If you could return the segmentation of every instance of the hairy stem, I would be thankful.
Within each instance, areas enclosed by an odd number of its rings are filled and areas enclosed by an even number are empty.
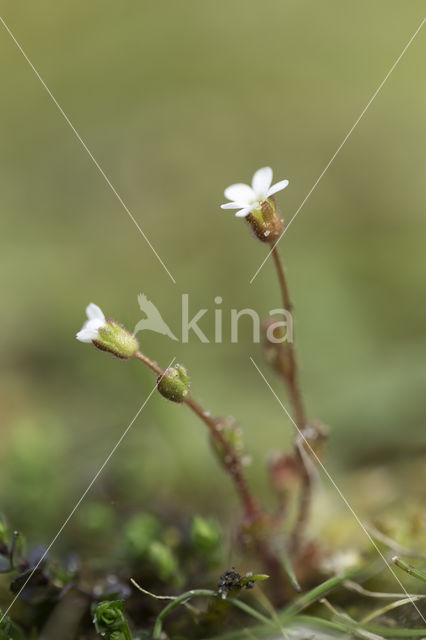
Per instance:
[[[311,477],[297,443],[296,438],[295,453],[300,462],[303,470],[302,477],[302,483],[297,517],[293,530],[290,537],[290,547],[292,552],[296,552],[300,547],[308,520],[312,499],[312,488]],[[301,391],[299,383],[298,367],[294,345],[290,340],[287,344],[289,363],[288,370],[282,372],[282,376],[285,382],[293,408],[295,420],[298,430],[302,432],[306,424],[306,415]],[[292,305],[284,269],[281,258],[276,245],[272,245],[272,254],[276,270],[280,288],[283,306],[286,311],[292,313]]]
[[[207,426],[211,434],[225,453],[224,460],[224,466],[231,477],[244,506],[246,517],[250,520],[255,519],[259,513],[259,507],[252,495],[243,472],[240,458],[234,448],[224,436],[221,430],[219,430],[216,421],[205,412],[192,396],[189,396],[184,402]]]
[[[161,369],[157,363],[138,351],[135,357],[145,364],[146,365],[158,375],[160,376],[164,375],[164,371]]]
[[[289,371],[285,376],[285,380],[293,407],[295,417],[295,421],[300,431],[306,426],[306,415],[298,378],[298,367],[295,352],[294,343],[289,341],[287,345],[290,364]],[[276,246],[272,246],[272,254],[277,273],[282,299],[283,307],[288,313],[292,313],[292,304],[290,299],[288,287],[283,266],[280,255]]]
[[[228,441],[225,437],[215,421],[194,399],[191,394],[183,401],[204,423],[208,428],[212,436],[224,453],[224,466],[233,481],[244,508],[245,515],[248,520],[253,521],[259,514],[259,507],[250,490],[244,474],[240,458],[234,447]],[[143,354],[139,352],[135,356],[155,372],[158,376],[162,376],[165,372],[153,361]]]
[[[227,440],[215,419],[198,404],[192,395],[188,395],[183,401],[204,423],[210,431],[212,437],[216,442],[223,453],[223,464],[225,469],[230,476],[243,506],[246,524],[251,525],[262,515],[262,509],[252,494],[246,479],[240,457],[232,444]],[[282,566],[265,539],[253,532],[253,540],[256,552],[271,575],[283,576]],[[158,364],[139,352],[135,356],[159,376],[163,376],[165,372],[160,368]]]

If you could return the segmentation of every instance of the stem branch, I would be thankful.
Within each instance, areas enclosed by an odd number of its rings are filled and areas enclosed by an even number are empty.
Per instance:
[[[246,516],[251,520],[255,519],[259,513],[259,508],[251,493],[244,475],[240,458],[234,448],[224,436],[221,430],[219,430],[215,419],[205,412],[191,395],[183,401],[207,426],[212,436],[218,443],[221,448],[224,452],[224,464],[227,471],[233,480],[244,506]]]
[[[252,495],[243,472],[241,461],[239,456],[232,444],[226,439],[218,427],[216,422],[194,399],[191,394],[183,401],[204,423],[208,428],[212,436],[219,445],[224,454],[224,466],[232,479],[243,504],[246,517],[252,522],[259,514],[259,507]],[[160,368],[158,364],[143,354],[138,352],[135,357],[145,364],[159,376],[163,376],[165,372]]]

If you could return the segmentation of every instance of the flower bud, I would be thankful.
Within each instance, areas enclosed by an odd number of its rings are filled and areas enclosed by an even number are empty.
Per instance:
[[[263,242],[273,243],[280,237],[284,229],[284,221],[281,217],[275,200],[272,196],[260,203],[260,208],[253,211],[246,217],[247,222],[249,223],[254,233],[259,240]]]
[[[193,519],[190,534],[190,538],[193,545],[199,553],[207,556],[211,556],[215,552],[219,550],[221,543],[221,534],[218,524],[213,520],[204,518],[196,514]]]
[[[157,387],[160,393],[166,398],[174,402],[181,403],[189,396],[190,391],[189,376],[186,368],[179,364],[173,366],[166,369],[164,373],[157,378]]]
[[[120,600],[114,601],[106,601],[93,605],[93,621],[97,632],[104,635],[122,631],[124,627],[128,627],[123,614],[124,606],[124,602]],[[123,638],[125,637],[123,633]]]
[[[139,343],[136,337],[121,325],[114,320],[105,318],[103,312],[97,305],[90,303],[86,309],[87,319],[81,330],[77,333],[76,337],[80,342],[93,343],[97,348],[111,353],[117,357],[123,359],[133,358],[139,350]]]
[[[100,349],[111,353],[117,357],[123,359],[128,359],[134,357],[139,350],[139,343],[136,337],[130,332],[118,323],[111,319],[107,319],[105,327],[98,329],[99,337],[93,341],[93,344]]]
[[[172,550],[163,543],[159,541],[154,541],[150,546],[148,553],[148,559],[155,571],[159,579],[163,581],[167,581],[173,578],[179,578],[179,569],[177,560]]]
[[[154,515],[147,513],[140,513],[130,518],[125,524],[123,534],[123,546],[127,555],[138,561],[145,556],[150,546],[162,533],[162,526],[160,522]]]

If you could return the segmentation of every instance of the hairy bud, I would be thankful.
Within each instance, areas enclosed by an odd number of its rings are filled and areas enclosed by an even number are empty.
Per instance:
[[[284,229],[284,222],[280,214],[274,198],[273,197],[269,197],[261,203],[260,208],[250,213],[246,218],[256,236],[260,241],[269,243],[274,242],[280,237]]]
[[[139,343],[136,337],[125,328],[114,320],[106,318],[98,305],[91,303],[86,308],[87,319],[82,328],[76,335],[77,340],[86,343],[91,343],[101,350],[109,352],[121,359],[128,359],[134,357],[137,353],[139,349]]]
[[[139,349],[139,343],[137,339],[131,332],[115,321],[107,318],[105,327],[101,327],[98,331],[98,337],[92,341],[95,346],[101,350],[109,352],[121,359],[128,359],[135,356]]]
[[[182,403],[189,395],[190,391],[189,376],[186,368],[179,364],[177,364],[165,370],[164,374],[163,374],[157,378],[157,387],[159,391],[164,397],[173,402]]]

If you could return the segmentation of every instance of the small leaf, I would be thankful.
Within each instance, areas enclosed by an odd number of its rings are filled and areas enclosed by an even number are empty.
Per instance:
[[[269,575],[265,574],[255,574],[247,573],[245,576],[241,577],[240,581],[242,586],[247,587],[248,584],[266,580],[269,579]]]
[[[289,556],[285,553],[281,555],[281,560],[282,566],[288,577],[292,585],[297,592],[301,592],[301,588],[296,576],[292,565]]]

